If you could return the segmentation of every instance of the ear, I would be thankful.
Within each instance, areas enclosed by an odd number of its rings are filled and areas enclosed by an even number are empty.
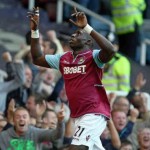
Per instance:
[[[94,46],[93,45],[93,43],[91,39],[90,39],[86,41],[85,44],[90,47]]]

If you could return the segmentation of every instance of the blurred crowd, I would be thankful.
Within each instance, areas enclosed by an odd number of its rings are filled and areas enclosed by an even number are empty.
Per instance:
[[[59,124],[59,113],[62,103],[64,104],[65,115],[64,120],[65,126],[63,126],[62,136],[56,140],[52,138],[39,144],[39,148],[43,150],[66,150],[70,144],[74,133],[74,127],[73,120],[70,116],[70,110],[68,106],[68,100],[66,95],[64,82],[60,72],[52,69],[47,69],[42,67],[36,66],[32,63],[32,59],[30,51],[31,33],[30,31],[25,34],[26,45],[21,46],[20,51],[13,56],[8,52],[3,53],[2,58],[6,65],[5,70],[0,70],[0,90],[1,94],[0,109],[0,146],[2,143],[1,136],[2,132],[8,130],[12,127],[16,128],[20,128],[29,126],[33,126],[40,129],[55,131]],[[149,93],[143,92],[142,89],[146,83],[146,80],[140,71],[135,78],[134,85],[131,87],[130,81],[131,65],[125,53],[120,53],[119,43],[106,36],[115,46],[119,51],[109,63],[105,65],[103,83],[107,91],[107,95],[110,101],[112,118],[108,122],[107,127],[100,138],[106,150],[150,150],[150,97]],[[70,50],[68,43],[68,37],[67,35],[60,37],[57,36],[57,32],[53,30],[49,30],[44,34],[40,33],[40,43],[44,54],[59,54]],[[80,4],[93,7],[90,9],[105,16],[110,19],[112,14],[110,9],[109,0],[92,0],[92,2],[87,0],[75,0]],[[54,7],[57,1],[53,0],[42,0],[38,2],[42,8],[47,9],[50,19],[51,20],[55,21]],[[31,117],[27,118],[26,117],[20,118],[18,122],[16,120],[17,115],[16,110],[23,110],[24,107]],[[147,6],[143,11],[143,17],[149,19],[150,19],[149,13],[150,6],[149,1],[144,0]],[[67,11],[71,11],[70,6],[66,6],[66,11],[64,21],[69,17]],[[99,30],[94,23],[94,19],[89,17],[91,26],[92,26],[97,30]],[[27,7],[29,1],[22,0],[23,7]],[[29,119],[29,122],[26,120]]]

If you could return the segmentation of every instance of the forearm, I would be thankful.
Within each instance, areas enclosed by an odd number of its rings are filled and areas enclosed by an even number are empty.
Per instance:
[[[47,141],[52,141],[52,142],[61,138],[64,134],[64,130],[65,126],[64,128],[64,123],[58,123],[57,127],[54,131],[54,129],[44,130],[46,129],[40,129],[40,130],[37,134],[37,136],[40,142]]]
[[[33,61],[34,62],[36,63],[37,59],[43,55],[39,41],[39,38],[31,38],[31,53]]]
[[[114,55],[116,52],[115,48],[114,47],[111,43],[112,42],[110,42],[102,35],[97,32],[98,31],[92,30],[91,34],[90,34],[92,37],[96,42],[101,49],[100,56],[101,60],[105,63],[109,61]]]
[[[111,136],[112,145],[116,148],[119,148],[121,146],[121,142],[117,131],[111,119],[108,124]]]

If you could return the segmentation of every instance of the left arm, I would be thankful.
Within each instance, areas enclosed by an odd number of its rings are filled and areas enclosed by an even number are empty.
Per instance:
[[[111,61],[111,59],[114,55],[116,51],[115,50],[112,44],[102,35],[97,32],[98,31],[92,30],[91,34],[90,34],[92,37],[94,39],[101,49],[101,51],[99,53],[99,57],[102,62],[107,63],[110,59]]]
[[[37,135],[35,136],[37,137],[39,142],[48,141],[54,141],[62,137],[64,133],[65,128],[64,124],[65,126],[64,121],[65,113],[64,109],[64,105],[62,102],[61,107],[61,108],[57,115],[58,119],[58,121],[57,128],[55,130],[49,129],[50,130],[39,129],[39,132],[36,132]]]
[[[112,58],[116,52],[115,48],[114,47],[104,36],[100,34],[96,31],[90,26],[88,24],[86,14],[85,16],[84,12],[78,12],[75,7],[74,9],[75,13],[70,16],[76,17],[76,21],[74,21],[71,19],[70,18],[70,22],[77,26],[77,27],[81,28],[87,32],[87,33],[91,35],[91,36],[96,42],[101,49],[100,54],[99,52],[99,56],[100,60],[104,63],[107,63]]]

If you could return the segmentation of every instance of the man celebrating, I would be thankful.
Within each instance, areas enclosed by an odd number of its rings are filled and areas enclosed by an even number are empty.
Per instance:
[[[64,79],[67,96],[69,101],[69,105],[71,112],[71,117],[74,118],[75,126],[75,131],[71,145],[69,150],[98,150],[102,150],[104,149],[99,138],[106,126],[106,121],[110,116],[110,107],[105,90],[101,82],[102,76],[102,70],[105,62],[106,63],[114,56],[115,52],[113,45],[105,38],[100,34],[93,29],[87,22],[87,18],[83,12],[79,12],[74,8],[75,13],[71,15],[76,19],[76,21],[70,20],[71,23],[80,28],[73,34],[71,36],[69,43],[71,50],[63,54],[49,55],[43,55],[40,47],[39,38],[39,32],[38,28],[39,22],[39,9],[35,8],[32,13],[28,13],[32,24],[30,24],[32,33],[31,38],[31,52],[34,64],[37,65],[50,68],[54,68],[60,70]],[[93,38],[101,49],[102,50],[92,50],[92,42],[91,37]]]
[[[29,113],[25,108],[21,107],[19,107],[15,110],[13,118],[14,126],[0,133],[0,149],[2,150],[11,149],[30,150],[39,150],[40,148],[40,144],[45,141],[54,141],[62,136],[64,127],[63,125],[64,113],[64,109],[62,104],[62,107],[59,113],[58,114],[58,118],[59,122],[57,127],[56,130],[50,130],[40,129],[29,125],[30,123],[30,118]]]

